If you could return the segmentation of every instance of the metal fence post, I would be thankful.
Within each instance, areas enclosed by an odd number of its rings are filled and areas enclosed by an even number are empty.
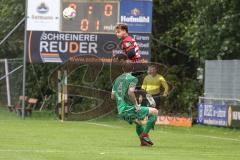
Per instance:
[[[10,89],[9,74],[8,64],[8,60],[6,59],[4,59],[5,67],[6,82],[7,96],[7,102],[8,106],[11,106],[11,95],[10,92],[11,94]]]

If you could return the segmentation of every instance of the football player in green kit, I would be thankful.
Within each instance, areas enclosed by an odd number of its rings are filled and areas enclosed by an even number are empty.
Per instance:
[[[136,98],[135,92],[135,88],[138,82],[138,79],[131,74],[132,70],[133,70],[133,66],[132,62],[122,61],[120,62],[119,62],[124,72],[123,74],[117,77],[113,83],[111,98],[115,100],[117,105],[118,112],[119,116],[131,124],[134,123],[136,124],[136,131],[141,143],[141,146],[152,146],[153,144],[149,137],[149,131],[154,128],[155,123],[157,119],[158,111],[157,109],[150,107],[142,106],[138,102]],[[149,117],[145,127],[143,126],[142,121],[145,117]]]

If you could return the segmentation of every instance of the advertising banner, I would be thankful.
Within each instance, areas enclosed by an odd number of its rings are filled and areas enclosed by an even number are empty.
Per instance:
[[[120,22],[125,23],[127,23],[129,27],[129,32],[144,32],[151,33],[152,25],[152,2],[151,0],[139,1],[120,0]]]
[[[59,31],[60,27],[60,1],[58,0],[28,0],[28,4],[27,9],[28,7],[27,14],[27,30],[30,31]]]
[[[198,105],[198,123],[211,125],[222,126],[228,126],[228,107],[227,105],[211,104],[202,104],[202,103]]]
[[[189,128],[192,127],[192,118],[187,117],[183,117],[169,116],[158,116],[157,120],[155,124],[156,125],[165,125],[170,126],[181,127],[185,127]],[[144,124],[148,123],[147,122],[147,119],[145,119],[141,122]]]
[[[75,61],[74,57],[84,55],[93,55],[97,57],[102,59],[103,62],[111,62],[112,57],[117,54],[121,54],[122,52],[119,39],[115,35],[107,34],[80,33],[66,33],[43,31],[33,31],[27,33],[27,48],[28,62],[31,63],[36,63],[34,62],[40,63],[51,62],[60,63],[65,62],[69,59]],[[135,38],[140,48],[140,53],[142,57],[142,61],[146,61],[150,59],[150,53],[151,49],[150,46],[150,34],[146,33],[134,33],[130,35]]]

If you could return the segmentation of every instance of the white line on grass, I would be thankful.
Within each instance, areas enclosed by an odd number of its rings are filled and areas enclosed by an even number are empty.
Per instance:
[[[240,139],[228,138],[214,136],[206,135],[202,135],[196,134],[198,135],[194,134],[189,134],[189,135],[201,137],[212,139],[216,139],[229,141],[240,142]],[[105,124],[99,123],[89,122],[85,122],[88,124],[100,126],[112,128],[122,128],[122,127],[114,125]],[[164,132],[169,134],[169,132],[165,131],[160,131],[161,133],[165,133]],[[171,133],[174,134],[176,133]],[[186,135],[188,135],[187,133]]]
[[[0,153],[3,152],[23,153],[29,153],[27,152],[34,153],[76,153],[78,154],[87,153],[89,152],[85,152],[78,150],[40,150],[36,149],[28,150],[30,149],[23,150],[25,149],[20,150],[8,149],[0,149]],[[223,157],[228,156],[228,157],[232,156],[237,157],[235,156],[240,156],[240,154],[234,154],[234,155],[230,153],[215,153],[211,152],[201,153],[198,152],[197,151],[197,156],[219,156],[217,157],[225,156]],[[176,153],[171,152],[165,153],[167,152],[161,152],[157,151],[159,152],[155,152],[143,153],[146,155],[152,155],[167,156],[175,154]],[[103,152],[97,153],[102,155],[106,154],[110,154],[115,155],[116,153],[121,155],[125,155],[131,156],[131,154],[127,151],[116,152],[109,151],[107,152]],[[178,155],[195,155],[196,153],[196,152],[177,152]]]
[[[111,128],[122,128],[122,127],[114,125],[105,124],[99,123],[89,122],[85,122],[88,124],[100,126]]]
[[[0,149],[0,152],[29,152],[44,153],[56,153],[58,152],[61,153],[66,151],[54,150],[20,150],[16,149],[18,150],[12,149]]]
[[[228,138],[214,136],[208,135],[193,134],[186,133],[185,134],[185,135],[189,135],[193,136],[202,137],[210,139],[216,139],[229,141],[240,142],[240,139]],[[174,133],[166,131],[156,131],[158,132],[168,134],[180,134],[178,133]],[[184,133],[180,133],[183,134],[184,134]]]
[[[240,139],[228,138],[219,137],[206,135],[193,135],[195,136],[209,138],[213,139],[226,140],[231,141],[240,142]]]

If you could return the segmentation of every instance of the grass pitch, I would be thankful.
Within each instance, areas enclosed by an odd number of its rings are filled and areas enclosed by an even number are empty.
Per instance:
[[[33,112],[33,116],[24,120],[18,117],[14,113],[10,113],[4,108],[0,106],[0,159],[7,160],[79,160],[83,159],[90,160],[165,160],[163,159],[171,160],[240,160],[240,154],[239,150],[240,146],[240,131],[232,129],[203,126],[197,125],[190,129],[182,128],[177,128],[162,126],[157,126],[155,130],[150,133],[151,138],[155,144],[153,147],[140,147],[138,138],[137,138],[134,125],[129,125],[125,122],[117,119],[104,119],[96,121],[82,122],[61,122],[57,120],[52,116],[35,116],[38,114]]]

